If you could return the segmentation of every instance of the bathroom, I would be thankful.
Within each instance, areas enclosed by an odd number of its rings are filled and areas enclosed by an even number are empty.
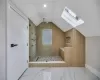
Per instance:
[[[61,66],[84,66],[85,64],[85,39],[84,35],[83,35],[78,31],[74,28],[70,29],[69,30],[65,32],[63,31],[56,25],[52,22],[48,22],[44,21],[42,22],[37,26],[30,20],[29,29],[29,60],[31,65],[34,64],[40,63],[39,64],[45,63],[47,65],[46,63],[50,63],[52,64],[53,62],[56,67],[58,63],[58,67],[59,66],[62,64],[60,63],[64,64]],[[44,66],[45,68],[45,65]]]

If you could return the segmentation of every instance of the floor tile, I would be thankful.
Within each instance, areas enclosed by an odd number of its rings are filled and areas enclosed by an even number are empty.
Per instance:
[[[24,74],[21,78],[20,80],[46,80],[44,79],[53,80],[100,80],[99,78],[98,78],[88,70],[84,68],[74,67],[75,68],[71,67],[64,68],[66,67],[58,68],[48,68],[50,67],[46,68],[45,67],[43,68],[29,68]],[[50,75],[50,76],[47,75],[51,74]]]

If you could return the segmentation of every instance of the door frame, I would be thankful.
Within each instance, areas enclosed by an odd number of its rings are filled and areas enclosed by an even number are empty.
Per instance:
[[[17,14],[18,14],[26,21],[28,29],[28,45],[29,43],[29,20],[27,16],[23,13],[21,11],[14,3],[9,0],[8,0],[7,5],[7,27],[9,26],[8,19],[9,21],[9,8],[13,9]],[[6,61],[7,61],[6,64],[7,66],[6,67],[7,71],[6,69],[7,72],[6,77],[8,77],[7,73],[8,75],[8,64],[9,64],[7,60],[8,59],[8,55]],[[28,50],[27,59],[27,63],[28,61],[27,66],[29,63],[29,44],[28,46]],[[6,29],[7,32],[7,28],[6,27]],[[29,67],[28,65],[27,68]],[[7,33],[5,34],[7,35]],[[8,46],[7,44],[6,46]],[[7,50],[7,48],[5,49]],[[7,37],[8,36],[6,36],[6,37]],[[7,53],[8,53],[9,52],[7,52]],[[20,78],[20,77],[19,76],[19,78]],[[8,79],[7,78],[7,80],[8,80]]]

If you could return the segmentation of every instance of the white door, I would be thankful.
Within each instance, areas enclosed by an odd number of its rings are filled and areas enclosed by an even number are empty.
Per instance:
[[[9,17],[8,16],[8,21],[7,36],[7,80],[18,80],[18,79],[22,74],[28,67],[28,61],[27,63],[28,57],[28,53],[29,55],[28,50],[28,45],[27,47],[28,39],[28,28],[27,30],[28,23],[25,19],[24,21],[24,18],[16,12],[13,8],[9,7],[8,15]],[[11,46],[12,43],[12,48]]]

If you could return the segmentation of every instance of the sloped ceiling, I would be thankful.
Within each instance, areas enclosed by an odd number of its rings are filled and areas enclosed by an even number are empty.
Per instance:
[[[34,23],[34,24],[39,25],[43,20],[44,17],[45,19],[45,21],[48,22],[52,22],[58,26],[59,26],[59,28],[65,32],[66,31],[72,28],[74,28],[65,21],[61,18],[61,14],[65,6],[67,6],[69,8],[84,20],[85,23],[82,25],[76,27],[76,29],[80,31],[83,35],[87,37],[94,36],[100,36],[100,0],[12,0],[12,2],[14,2],[17,6],[19,8],[23,11],[23,13],[27,15]],[[44,9],[43,4],[47,4],[47,8],[45,8]]]

